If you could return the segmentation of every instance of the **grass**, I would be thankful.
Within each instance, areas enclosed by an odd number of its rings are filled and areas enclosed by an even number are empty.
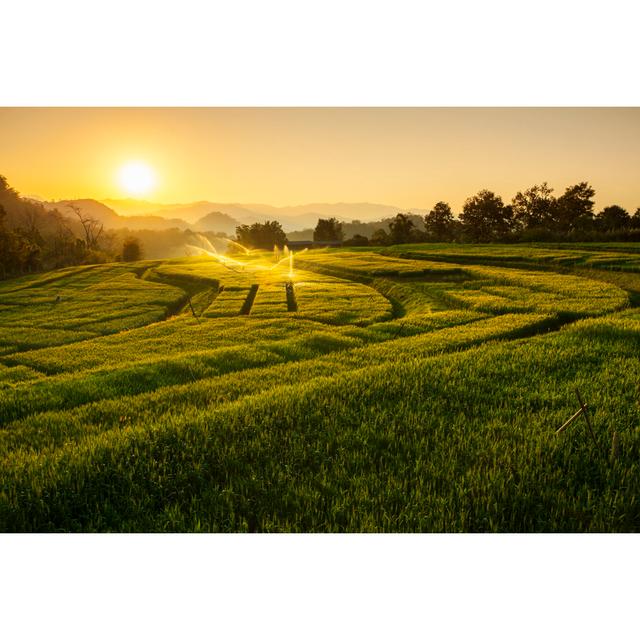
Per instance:
[[[0,530],[14,531],[640,531],[639,437],[640,315],[636,307],[635,253],[623,247],[495,247],[424,245],[359,251],[323,250],[297,255],[292,279],[298,311],[288,311],[285,284],[290,280],[287,262],[277,266],[268,253],[248,255],[245,265],[230,269],[209,257],[77,268],[0,283]],[[588,401],[598,442],[594,447],[579,421],[559,437],[554,430],[576,410],[575,387]],[[252,284],[259,285],[249,315],[240,314]],[[621,445],[615,459],[609,453],[614,429]]]

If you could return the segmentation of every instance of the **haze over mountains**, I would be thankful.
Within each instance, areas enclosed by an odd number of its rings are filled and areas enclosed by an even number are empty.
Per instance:
[[[285,231],[293,231],[315,226],[319,218],[335,217],[343,221],[359,220],[365,222],[374,221],[393,216],[404,209],[389,205],[370,203],[315,203],[292,206],[277,207],[259,203],[222,203],[203,201],[186,204],[161,204],[137,200],[119,200],[108,199],[101,201],[122,216],[147,215],[174,218],[180,218],[189,223],[195,223],[210,212],[219,212],[235,218],[240,224],[278,220]],[[415,208],[411,212],[424,215],[428,210]]]
[[[201,231],[222,232],[233,235],[237,226],[270,220],[278,220],[286,233],[312,229],[316,226],[318,219],[334,217],[344,222],[358,220],[364,223],[389,219],[403,209],[394,206],[368,203],[318,203],[281,207],[255,203],[247,204],[201,201],[185,204],[163,204],[141,200],[127,199],[107,199],[100,201],[93,199],[77,199],[46,202],[41,203],[48,209],[57,209],[64,215],[71,217],[75,215],[68,205],[78,206],[84,214],[96,218],[108,229],[153,230],[175,229]],[[411,209],[412,213],[422,215],[428,211],[424,209]]]
[[[62,214],[68,217],[76,216],[69,205],[79,207],[82,213],[98,220],[108,229],[153,230],[161,230],[172,229],[221,232],[234,235],[237,226],[242,223],[230,216],[207,208],[208,212],[192,222],[188,222],[181,217],[175,217],[167,215],[153,214],[131,215],[121,215],[113,209],[102,202],[91,199],[78,199],[43,203],[46,208],[59,210]]]

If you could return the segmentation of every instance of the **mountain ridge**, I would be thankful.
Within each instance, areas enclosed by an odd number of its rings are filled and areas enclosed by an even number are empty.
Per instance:
[[[57,209],[67,217],[73,217],[73,213],[68,207],[69,203],[78,206],[88,215],[95,217],[108,228],[119,229],[128,228],[132,230],[160,230],[174,228],[186,230],[222,232],[233,235],[237,226],[276,219],[287,233],[300,231],[315,227],[318,219],[334,217],[344,223],[360,222],[365,224],[390,219],[403,209],[391,205],[363,202],[316,203],[279,207],[257,203],[218,203],[207,201],[197,201],[186,204],[162,204],[144,200],[126,199],[118,200],[85,198],[40,202],[48,209]],[[427,211],[423,209],[410,209],[411,214],[421,216]]]
[[[137,211],[145,211],[147,215],[180,217],[191,223],[195,222],[203,216],[213,211],[217,211],[237,219],[241,223],[262,222],[275,219],[280,222],[285,231],[300,230],[316,224],[318,218],[334,217],[344,222],[356,220],[369,222],[395,216],[396,213],[408,211],[403,208],[390,205],[366,202],[313,203],[278,207],[261,203],[226,203],[206,201],[200,201],[184,204],[161,204],[148,201],[139,201],[131,199],[121,200],[106,199],[102,201],[121,215],[130,215],[126,212]],[[414,208],[409,211],[418,215],[424,215],[429,210],[420,208]]]

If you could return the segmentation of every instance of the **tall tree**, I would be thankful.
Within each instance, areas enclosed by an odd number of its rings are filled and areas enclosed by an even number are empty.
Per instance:
[[[631,217],[625,209],[617,205],[613,205],[606,207],[596,215],[596,223],[599,228],[605,231],[614,231],[627,228],[631,225]]]
[[[243,245],[253,248],[271,249],[275,246],[283,246],[286,241],[286,236],[279,222],[275,221],[268,221],[264,223],[254,223],[251,225],[241,225],[236,228],[237,241]]]
[[[547,227],[553,223],[554,209],[556,205],[556,198],[552,195],[553,191],[545,182],[540,185],[535,185],[523,192],[518,192],[512,200],[512,206],[514,217],[514,224],[521,229],[528,230]]]
[[[344,236],[343,234],[342,223],[333,217],[328,219],[319,219],[314,231],[313,238],[314,241],[326,241],[337,242],[342,241]]]
[[[434,207],[425,217],[425,226],[428,239],[436,241],[451,241],[454,236],[455,220],[451,209],[448,203],[440,201],[434,205]]]
[[[4,278],[11,274],[15,265],[14,250],[15,252],[15,243],[14,234],[4,227],[4,220],[6,216],[6,212],[2,204],[0,204],[0,277]],[[0,175],[0,180],[3,178]]]
[[[98,248],[98,240],[103,231],[104,227],[98,220],[83,213],[80,207],[72,204],[65,205],[72,210],[81,224],[84,232],[86,247],[94,250]]]
[[[415,225],[408,215],[399,212],[389,223],[389,237],[391,244],[399,244],[410,243],[416,239],[415,229]]]
[[[481,190],[478,194],[466,200],[460,218],[465,236],[475,242],[488,242],[507,239],[512,231],[513,223],[513,209],[509,206],[505,206],[501,198],[488,190]]]
[[[379,228],[372,235],[369,244],[374,245],[385,246],[391,244],[391,240],[389,235],[385,229]]]
[[[593,213],[595,190],[586,182],[582,182],[575,185],[567,187],[564,194],[558,198],[557,205],[554,209],[554,221],[557,228],[561,231],[567,233],[573,233],[585,231],[589,229],[593,226]]]

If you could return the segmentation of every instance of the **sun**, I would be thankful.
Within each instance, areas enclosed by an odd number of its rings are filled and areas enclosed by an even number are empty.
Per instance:
[[[138,196],[146,194],[152,190],[156,183],[156,178],[155,173],[150,166],[142,162],[129,162],[121,167],[118,174],[119,183],[123,190],[129,194]]]

